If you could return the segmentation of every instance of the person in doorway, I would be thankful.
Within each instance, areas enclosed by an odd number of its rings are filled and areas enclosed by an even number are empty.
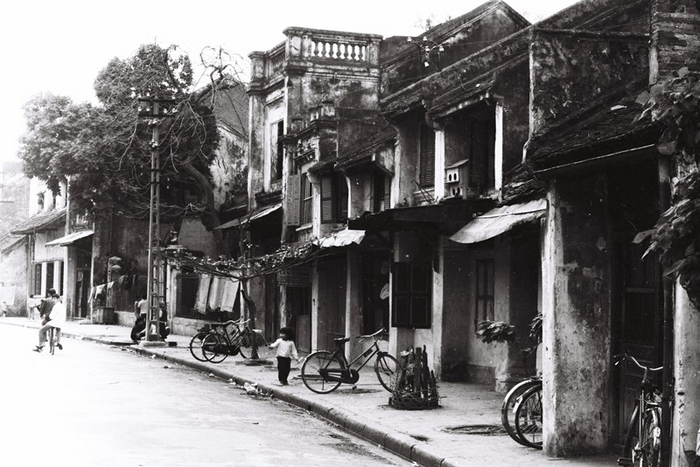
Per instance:
[[[37,352],[41,352],[47,340],[47,334],[50,328],[56,328],[56,345],[60,350],[64,349],[61,343],[61,328],[66,320],[66,310],[65,305],[61,302],[60,298],[54,289],[49,289],[49,295],[42,305],[43,310],[43,317],[42,326],[39,330],[39,343],[34,350]],[[49,301],[49,306],[43,307]]]
[[[289,327],[285,327],[280,330],[280,337],[273,343],[268,346],[272,349],[277,349],[276,354],[278,365],[278,379],[282,385],[288,385],[288,378],[291,367],[291,362],[292,356],[298,363],[299,357],[294,341],[293,331]]]

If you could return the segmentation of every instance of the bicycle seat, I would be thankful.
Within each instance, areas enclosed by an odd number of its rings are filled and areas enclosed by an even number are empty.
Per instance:
[[[337,344],[343,344],[349,341],[350,339],[350,337],[345,337],[341,338],[334,338],[334,342]]]

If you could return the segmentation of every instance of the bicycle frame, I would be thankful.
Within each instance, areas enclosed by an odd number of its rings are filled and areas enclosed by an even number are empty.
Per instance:
[[[628,431],[628,443],[630,438],[630,430],[634,421],[637,438],[636,446],[626,446],[626,450],[629,447],[630,452],[624,452],[623,456],[627,454],[631,454],[631,458],[623,457],[617,460],[619,465],[635,465],[638,459],[644,456],[644,451],[649,448],[641,443],[645,438],[645,417],[649,411],[652,415],[652,419],[655,415],[649,410],[655,410],[658,414],[660,420],[660,414],[661,404],[657,401],[658,391],[653,385],[650,380],[650,373],[663,370],[663,367],[652,368],[641,364],[631,355],[624,354],[616,356],[616,365],[621,361],[629,359],[640,369],[644,370],[639,395],[636,401],[636,405]],[[656,426],[651,434],[652,449],[655,451],[660,451],[661,428]]]
[[[369,348],[349,362],[345,356],[344,351],[345,340],[337,345],[334,354],[341,362],[342,366],[339,368],[331,368],[327,367],[320,369],[322,376],[329,381],[336,381],[344,383],[353,384],[359,380],[359,372],[373,357],[381,352],[376,341]],[[351,367],[364,357],[364,360],[357,369]]]

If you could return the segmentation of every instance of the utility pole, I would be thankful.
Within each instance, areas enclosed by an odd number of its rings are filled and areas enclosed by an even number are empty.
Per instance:
[[[163,114],[161,104],[173,103],[174,100],[150,98],[139,99],[139,101],[150,103],[146,111],[139,114],[143,117],[150,117],[149,124],[152,129],[151,154],[150,185],[148,251],[147,293],[149,308],[146,317],[145,342],[149,346],[160,341],[160,309],[161,299],[165,300],[165,290],[162,276],[160,234],[160,124],[163,118],[173,116],[167,110]]]

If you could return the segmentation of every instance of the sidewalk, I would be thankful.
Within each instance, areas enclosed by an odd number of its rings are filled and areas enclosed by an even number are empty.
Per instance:
[[[190,337],[171,335],[167,340],[178,344],[173,347],[150,347],[133,344],[129,337],[130,329],[124,326],[85,324],[69,321],[63,328],[63,336],[111,345],[124,345],[143,355],[159,357],[171,362],[196,369],[240,386],[256,383],[259,390],[272,396],[308,410],[337,424],[353,434],[363,437],[425,467],[502,466],[537,467],[553,462],[566,467],[598,466],[614,466],[616,457],[611,455],[571,459],[549,459],[540,451],[520,446],[503,432],[500,423],[500,409],[503,396],[482,385],[440,382],[438,386],[441,407],[435,410],[417,411],[396,410],[388,405],[389,393],[382,388],[372,370],[364,369],[354,391],[350,385],[342,385],[333,393],[324,395],[312,393],[301,382],[298,366],[293,365],[289,387],[278,385],[275,365],[274,352],[266,348],[259,348],[259,357],[268,361],[265,365],[251,365],[239,356],[230,356],[221,364],[201,363],[192,357],[188,348]],[[0,318],[0,324],[38,328],[40,323],[23,318]],[[63,352],[70,352],[70,342],[67,341]],[[27,351],[31,351],[34,342],[27,344]]]

